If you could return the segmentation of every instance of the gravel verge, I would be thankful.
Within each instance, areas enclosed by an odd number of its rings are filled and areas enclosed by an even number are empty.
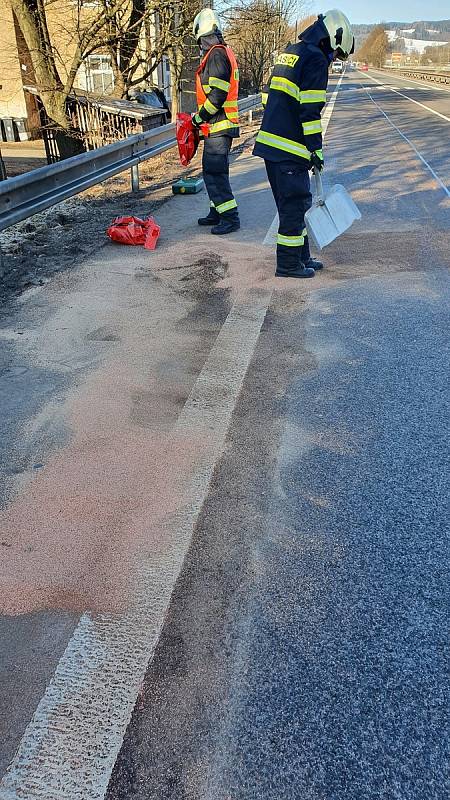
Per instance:
[[[124,172],[74,197],[64,201],[0,233],[0,302],[5,301],[29,288],[45,284],[53,274],[79,265],[85,259],[108,242],[105,230],[116,216],[123,215],[148,216],[156,213],[172,196],[171,184],[180,177],[200,174],[201,162],[198,155],[189,168],[183,168],[180,164],[177,151],[173,149],[140,164],[140,190],[137,194],[130,191],[130,177],[128,172]],[[233,150],[232,159],[251,145],[257,126],[243,126],[241,138]]]

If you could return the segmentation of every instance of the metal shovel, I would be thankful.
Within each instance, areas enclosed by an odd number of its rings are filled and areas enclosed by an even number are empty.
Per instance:
[[[328,193],[324,196],[321,173],[314,169],[316,192],[312,207],[305,213],[305,222],[309,237],[316,245],[320,251],[347,230],[355,220],[361,219],[361,214],[351,197],[342,185],[334,185]]]

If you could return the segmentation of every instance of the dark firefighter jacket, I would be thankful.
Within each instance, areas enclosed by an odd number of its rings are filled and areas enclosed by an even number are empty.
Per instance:
[[[261,127],[256,139],[253,154],[275,162],[290,160],[298,161],[307,169],[312,151],[321,151],[322,145],[321,112],[325,104],[329,62],[325,54],[316,44],[324,35],[322,23],[315,23],[302,36],[302,40],[295,44],[287,46],[285,51],[277,56],[274,69],[268,87],[268,96]]]
[[[210,126],[210,136],[227,135],[233,138],[239,136],[239,131],[237,111],[237,84],[239,77],[236,61],[233,66],[224,47],[214,46],[207,55],[203,68],[199,74],[200,81],[207,98],[197,111],[196,117],[203,122],[208,122]],[[234,87],[236,96],[234,102],[230,100],[230,92]],[[215,113],[214,108],[219,110]]]

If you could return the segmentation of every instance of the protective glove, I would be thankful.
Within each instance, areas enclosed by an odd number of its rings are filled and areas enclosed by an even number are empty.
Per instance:
[[[198,114],[194,113],[195,114],[192,114],[191,120],[194,127],[198,128],[202,125],[202,121],[203,122],[201,118]]]
[[[317,150],[311,153],[310,160],[311,168],[313,168],[319,172],[323,169],[324,165],[324,161],[323,154],[322,150]]]

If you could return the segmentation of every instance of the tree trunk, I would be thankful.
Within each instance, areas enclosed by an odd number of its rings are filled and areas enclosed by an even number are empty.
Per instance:
[[[178,115],[180,106],[179,101],[179,97],[178,92],[176,92],[172,90],[171,111],[171,118],[172,122],[176,122],[177,116]]]
[[[36,81],[40,96],[48,117],[58,125],[64,128],[70,127],[70,121],[66,113],[66,104],[67,96],[57,69],[52,48],[50,44],[46,21],[44,12],[40,13],[31,11],[29,6],[22,0],[11,0],[11,6],[23,35],[30,54]]]
[[[114,71],[114,86],[111,96],[120,99],[124,98],[126,94],[127,90],[123,74],[120,70],[116,70],[118,72]]]
[[[179,100],[181,74],[182,58],[182,54],[180,53],[178,48],[174,47],[175,48],[170,48],[168,56],[170,73],[172,102],[171,103],[171,114],[172,122],[175,122],[180,105]]]
[[[69,129],[70,127],[70,120],[67,114],[66,109],[67,96],[62,89],[49,91],[42,89],[40,91],[40,96],[49,120],[62,128]]]
[[[127,89],[123,73],[120,70],[117,58],[117,54],[114,50],[110,49],[111,59],[112,68],[114,76],[114,87],[111,96],[119,99],[123,98],[126,94],[126,89]]]

